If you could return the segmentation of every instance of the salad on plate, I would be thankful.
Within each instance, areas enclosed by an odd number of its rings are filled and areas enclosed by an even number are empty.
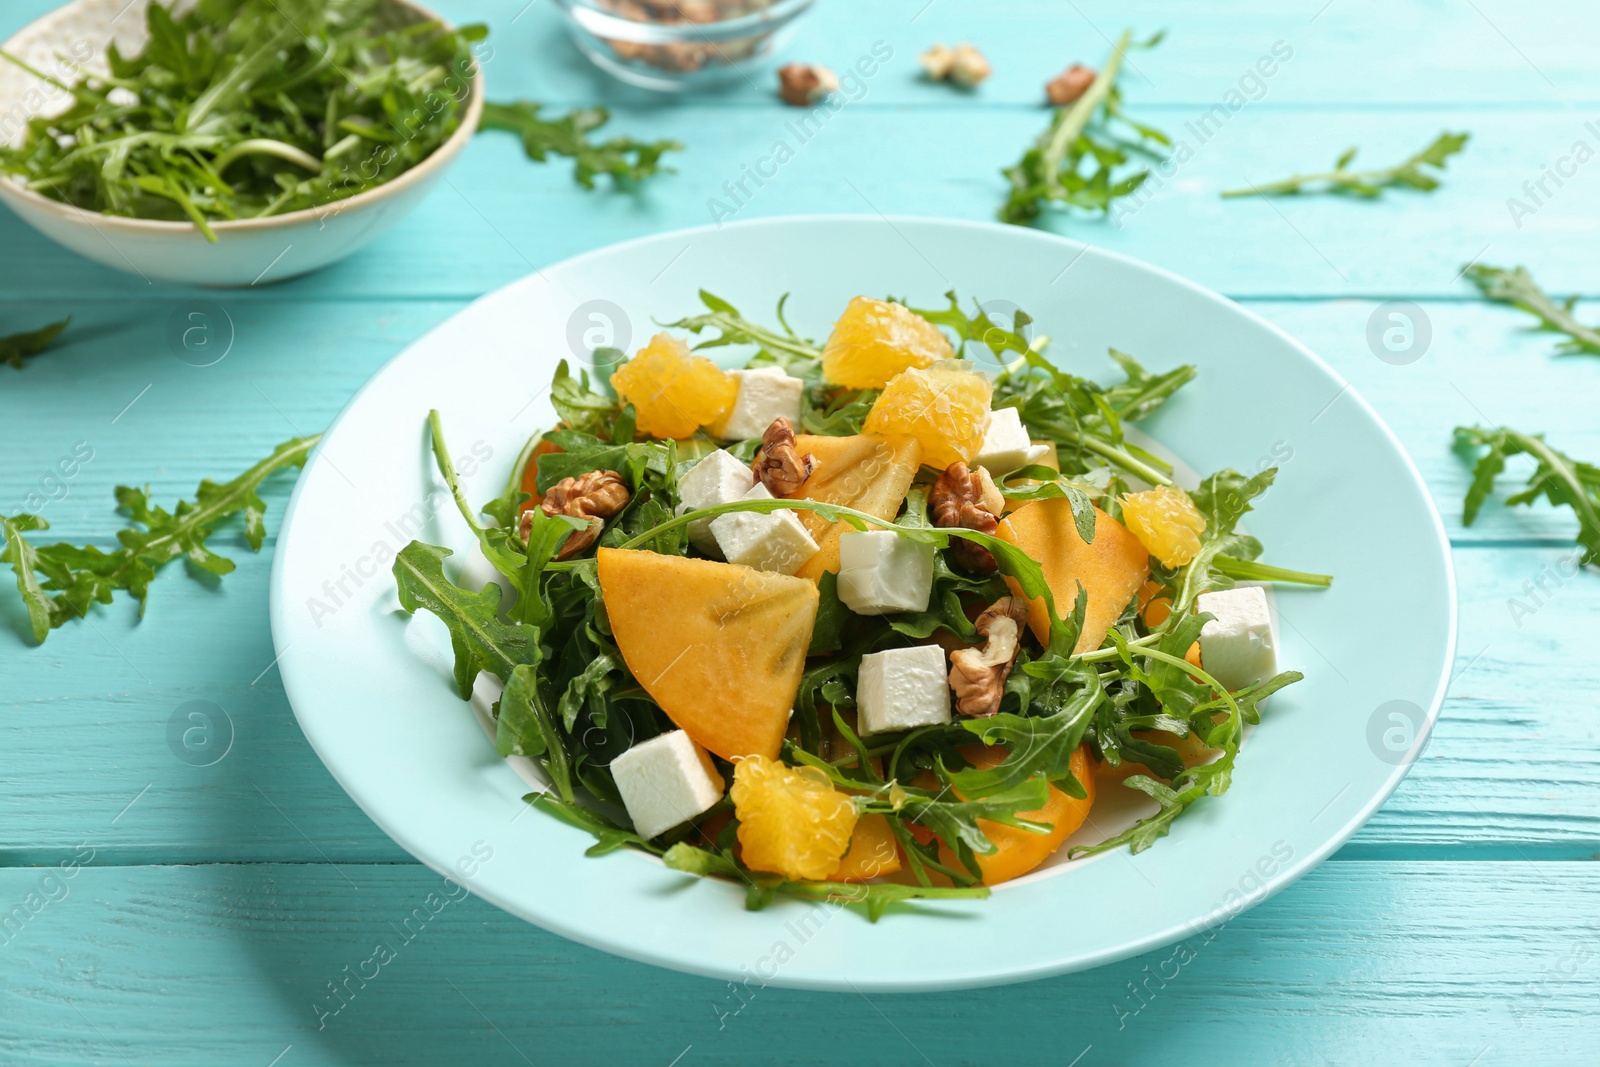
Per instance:
[[[632,355],[600,348],[577,374],[563,360],[550,387],[558,424],[528,441],[503,495],[477,510],[463,497],[437,412],[430,416],[433,455],[498,582],[469,590],[446,576],[447,548],[412,541],[393,565],[402,608],[435,614],[451,633],[458,693],[467,699],[484,671],[503,685],[493,709],[498,752],[534,760],[549,785],[528,802],[595,835],[591,856],[629,847],[657,855],[672,869],[737,881],[755,908],[779,895],[860,903],[872,918],[907,898],[979,897],[1051,860],[1153,845],[1198,800],[1227,792],[1247,726],[1258,724],[1264,700],[1302,675],[1278,669],[1275,622],[1263,582],[1327,586],[1332,578],[1259,563],[1262,545],[1238,527],[1277,472],[1221,470],[1180,488],[1172,466],[1131,431],[1198,373],[1189,365],[1157,373],[1112,350],[1124,380],[1105,386],[1056,367],[1026,313],[967,312],[953,293],[935,309],[859,295],[848,302],[822,345],[789,328],[780,299],[774,325],[762,325],[704,291],[702,312],[672,323]],[[1111,810],[1113,793],[1143,802],[1137,820]],[[746,357],[730,370],[704,353],[725,347]]]

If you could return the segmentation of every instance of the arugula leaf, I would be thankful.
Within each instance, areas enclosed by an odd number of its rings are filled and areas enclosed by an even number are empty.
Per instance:
[[[664,153],[682,150],[683,144],[672,140],[640,141],[624,137],[596,143],[590,140],[588,134],[609,122],[609,112],[603,107],[576,108],[560,118],[544,118],[539,115],[543,105],[525,99],[503,103],[485,102],[479,130],[501,130],[517,134],[529,159],[543,163],[551,153],[574,160],[574,179],[586,189],[594,189],[596,176],[608,175],[617,187],[631,184],[672,169],[660,163]]]
[[[1096,518],[1093,502],[1083,490],[1067,481],[1051,468],[1033,465],[1012,472],[1006,478],[1040,479],[1029,485],[1022,486],[1000,485],[1001,493],[1007,500],[1030,501],[1064,498],[1070,503],[1077,532],[1086,545],[1093,542]]]
[[[605,855],[625,847],[634,848],[660,856],[664,850],[593,810],[545,793],[531,793],[523,797],[524,801],[568,824],[592,834],[597,838],[597,843],[586,850],[585,855],[593,857]]]
[[[1110,465],[1152,485],[1170,484],[1171,464],[1123,440],[1122,422],[1146,418],[1195,375],[1194,367],[1182,366],[1160,375],[1152,375],[1125,353],[1112,353],[1128,380],[1108,388],[1061,370],[1039,352],[1030,351],[1007,369],[996,383],[993,407],[1014,406],[1033,436],[1055,442],[1063,475],[1081,479]]]
[[[0,562],[11,562],[15,573],[17,590],[26,608],[35,643],[43,644],[53,624],[53,605],[39,581],[37,572],[40,568],[38,554],[22,535],[26,532],[48,529],[48,524],[42,518],[29,514],[19,514],[11,518],[0,517],[0,532],[3,536],[5,549],[0,555]]]
[[[1530,272],[1520,266],[1510,270],[1473,263],[1464,269],[1464,275],[1489,300],[1515,306],[1539,319],[1539,329],[1563,333],[1570,339],[1560,343],[1556,352],[1563,355],[1581,353],[1600,354],[1600,329],[1581,324],[1572,313],[1579,298],[1575,295],[1558,302],[1537,286]]]
[[[1064,667],[1061,682],[1077,689],[1047,715],[1022,715],[1003,712],[988,718],[963,720],[961,725],[987,745],[1006,744],[1012,752],[1003,762],[988,770],[966,770],[950,774],[951,785],[966,796],[980,797],[1007,790],[1041,772],[1049,783],[1065,783],[1068,793],[1079,798],[1087,794],[1070,770],[1070,758],[1081,743],[1095,711],[1104,697],[1099,675],[1093,666],[1080,662]]]
[[[819,604],[812,630],[811,642],[807,651],[807,658],[835,652],[841,647],[842,630],[851,617],[851,613],[840,599],[837,591],[838,575],[831,571],[824,571],[818,582]]]
[[[1159,159],[1152,146],[1170,146],[1170,139],[1160,131],[1128,119],[1123,111],[1117,80],[1126,52],[1134,46],[1131,29],[1123,31],[1094,82],[1073,105],[1056,110],[1049,126],[1016,164],[1003,171],[1012,186],[998,216],[1003,223],[1024,224],[1036,219],[1048,203],[1108,213],[1114,199],[1133,193],[1150,175],[1146,168],[1116,178],[1115,172],[1136,154]],[[1137,47],[1152,47],[1161,39],[1159,35]],[[1086,174],[1082,170],[1086,160],[1093,166]]]
[[[454,554],[448,549],[413,540],[397,554],[392,570],[403,610],[412,613],[425,609],[440,618],[450,632],[455,661],[454,674],[458,695],[464,700],[470,697],[477,674],[486,671],[508,683],[518,664],[536,664],[542,657],[537,628],[522,622],[501,622],[502,588],[491,581],[475,594],[451,582],[443,572],[443,560]]]
[[[206,542],[217,525],[235,515],[243,515],[245,539],[252,551],[259,551],[265,537],[265,505],[257,493],[261,485],[278,470],[301,467],[320,437],[310,436],[279,444],[273,453],[227,483],[200,482],[194,502],[180,501],[171,512],[150,503],[147,491],[119,485],[114,492],[119,506],[135,524],[117,532],[121,547],[109,553],[92,546],[75,546],[63,543],[34,547],[22,535],[48,526],[34,515],[18,515],[4,521],[5,550],[0,560],[11,562],[36,641],[42,642],[49,631],[76,617],[86,615],[90,602],[111,603],[116,590],[128,591],[138,600],[140,618],[146,607],[149,587],[160,567],[183,557],[194,572],[217,577],[233,571],[234,563],[211,550]],[[40,620],[48,616],[48,628],[40,630]]]
[[[24,357],[36,355],[48,349],[71,322],[71,316],[32,331],[26,331],[0,337],[0,361],[16,369],[24,367]]]
[[[536,758],[551,779],[562,799],[569,803],[574,801],[570,762],[545,691],[548,683],[537,674],[540,657],[537,653],[533,658],[514,667],[498,702],[496,717],[497,726],[496,747],[501,756],[518,755]]]
[[[981,303],[976,303],[976,315],[969,315],[962,311],[955,290],[944,293],[950,307],[943,309],[909,308],[916,314],[935,325],[950,329],[958,339],[957,351],[963,351],[969,342],[982,344],[995,358],[1010,351],[1024,355],[1034,349],[1023,332],[1032,322],[1031,316],[1019,309],[1013,316],[1013,321],[1009,327],[998,324],[983,307]]]
[[[820,380],[822,350],[811,341],[797,335],[782,317],[787,295],[778,301],[777,316],[782,327],[780,331],[761,326],[748,319],[727,301],[701,288],[698,296],[708,312],[699,315],[686,317],[664,325],[670,328],[684,329],[698,336],[707,329],[716,329],[717,335],[694,345],[696,350],[733,345],[754,345],[759,351],[751,365],[760,365],[764,362],[779,366],[795,376],[812,381]]]
[[[1283,582],[1321,587],[1330,587],[1334,578],[1329,575],[1297,571],[1246,560],[1235,559],[1221,554],[1212,557],[1211,564],[1213,570],[1235,580],[1273,582]]]
[[[575,379],[572,375],[565,359],[558,364],[551,388],[552,404],[565,426],[597,437],[608,436],[615,443],[625,443],[633,438],[631,433],[624,436],[615,433],[614,429],[620,417],[619,404],[615,398],[598,392],[591,388],[587,372],[581,371]]]
[[[1304,193],[1326,193],[1376,198],[1388,187],[1407,187],[1426,192],[1439,187],[1440,181],[1427,167],[1443,172],[1449,157],[1463,150],[1471,135],[1445,131],[1426,147],[1395,166],[1363,171],[1348,169],[1358,150],[1353,147],[1343,152],[1330,171],[1294,176],[1279,181],[1223,191],[1221,197],[1226,198],[1253,196],[1298,195]]]
[[[1535,468],[1524,489],[1504,500],[1507,506],[1530,505],[1542,497],[1553,505],[1571,507],[1579,520],[1577,543],[1584,548],[1582,563],[1591,564],[1600,559],[1600,468],[1577,460],[1547,445],[1542,434],[1525,434],[1506,427],[1491,429],[1462,426],[1455,429],[1457,450],[1470,458],[1480,447],[1486,450],[1475,459],[1473,481],[1464,499],[1463,524],[1470,527],[1493,490],[1496,479],[1504,470],[1508,457],[1524,454],[1535,459]]]

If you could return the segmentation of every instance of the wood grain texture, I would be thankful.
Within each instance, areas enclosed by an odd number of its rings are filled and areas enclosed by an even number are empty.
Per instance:
[[[1593,403],[1600,359],[1557,359],[1517,312],[1483,305],[1455,275],[1465,260],[1527,264],[1553,291],[1600,295],[1592,250],[1600,165],[1586,164],[1517,225],[1506,204],[1581,139],[1600,147],[1592,4],[1433,0],[1248,0],[1213,11],[1183,1],[823,3],[799,25],[791,56],[846,68],[880,40],[894,55],[775,177],[741,195],[735,219],[836,210],[990,219],[1005,188],[999,173],[1045,124],[1038,85],[1070,61],[1097,63],[1122,25],[1170,31],[1159,51],[1135,54],[1124,88],[1133,111],[1187,141],[1195,154],[1119,222],[1054,216],[1048,228],[1154,262],[1235,297],[1314,349],[1378,410],[1416,461],[1447,521],[1462,595],[1458,673],[1431,744],[1392,800],[1331,862],[1215,935],[1080,975],[995,990],[907,997],[755,992],[625,962],[548,935],[471,897],[429,913],[428,894],[446,888],[365,819],[308,748],[273,672],[266,589],[273,538],[254,556],[230,530],[215,539],[240,567],[214,588],[165,573],[141,623],[123,601],[29,649],[13,597],[0,603],[0,1062],[40,1064],[599,1063],[1307,1063],[1591,1063],[1600,994],[1600,730],[1593,712],[1596,574],[1561,577],[1575,525],[1565,511],[1490,508],[1471,531],[1458,523],[1466,469],[1450,449],[1450,427],[1480,420],[1542,431],[1571,454],[1600,460]],[[567,46],[553,4],[435,0],[447,17],[493,25],[490,95],[611,107],[615,132],[684,140],[674,173],[629,196],[580,193],[563,164],[532,166],[505,135],[479,138],[417,213],[362,255],[310,278],[240,293],[156,287],[65,254],[8,214],[0,215],[0,334],[72,313],[67,342],[19,373],[0,366],[0,510],[40,509],[62,539],[110,544],[112,485],[148,483],[163,502],[244,468],[280,439],[325,428],[352,392],[401,348],[477,296],[565,256],[645,233],[712,222],[709,202],[791,133],[763,78],[690,101],[666,102],[606,82]],[[1404,156],[1447,127],[1474,134],[1437,193],[1362,203],[1320,198],[1222,203],[1219,189],[1322,166],[1351,143],[1373,164]],[[1367,321],[1383,299],[1418,300],[1434,340],[1416,364],[1388,366],[1367,348]],[[998,69],[975,95],[921,82],[914,56],[935,40],[978,42]],[[232,728],[226,755],[208,767],[179,759],[167,732],[196,707]],[[169,335],[199,309],[232,337],[225,360],[204,368],[180,361]],[[1204,142],[1190,130],[1236,87],[1253,97]],[[1240,79],[1279,40],[1294,53],[1257,90]],[[58,0],[9,0],[0,14],[1,38]],[[1374,604],[1373,621],[1404,640],[1403,612]],[[399,951],[373,978],[356,978],[380,943]],[[289,485],[281,479],[266,494],[275,530]],[[44,866],[93,852],[71,880]],[[81,443],[94,453],[68,477],[60,465]],[[1351,536],[1374,536],[1379,500]],[[1183,353],[1138,353],[1157,365]]]
[[[280,1064],[669,1064],[874,1062],[887,1064],[1104,1063],[1365,1065],[1375,1063],[1577,1064],[1593,1061],[1594,974],[1600,967],[1600,892],[1588,863],[1329,863],[1286,893],[1179,945],[1084,973],[993,990],[908,996],[804,993],[677,975],[582,948],[514,919],[420,868],[387,866],[234,865],[100,869],[92,860],[10,934],[0,978],[0,1044],[11,1063],[60,1064]],[[0,871],[0,901],[8,906],[42,890],[40,870]],[[1508,908],[1507,900],[1540,900],[1540,907]]]

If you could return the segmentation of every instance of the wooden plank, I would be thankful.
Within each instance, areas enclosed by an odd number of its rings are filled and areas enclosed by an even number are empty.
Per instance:
[[[1593,863],[1333,863],[1215,933],[1094,971],[1009,988],[912,996],[804,993],[683,976],[614,958],[551,936],[469,896],[419,867],[266,865],[101,869],[92,861],[68,880],[37,870],[0,871],[0,903],[22,903],[35,891],[42,906],[7,934],[7,966],[0,974],[0,1045],[15,1062],[58,1064],[582,1063],[643,1064],[876,1062],[962,1064],[1005,1062],[1366,1064],[1375,1062],[1580,1063],[1592,1058],[1600,932],[1600,885]],[[957,936],[934,952],[973,951]]]
[[[49,862],[87,839],[117,863],[279,860],[354,862],[401,860],[405,856],[344,794],[304,742],[273,671],[264,671],[274,658],[265,620],[267,561],[251,557],[214,592],[175,575],[158,582],[145,623],[135,624],[128,604],[97,615],[95,624],[58,630],[42,649],[23,650],[5,634],[8,681],[0,710],[0,748],[8,753],[8,772],[0,784],[0,864]],[[1600,735],[1591,720],[1594,575],[1573,577],[1526,617],[1514,617],[1507,605],[1523,584],[1558,559],[1558,549],[1536,548],[1465,549],[1456,557],[1463,598],[1459,674],[1430,747],[1393,798],[1348,847],[1354,856],[1581,858],[1600,851]],[[190,766],[167,732],[193,710],[232,724],[232,749],[212,766]],[[1403,635],[1403,616],[1381,622]],[[1368,708],[1351,715],[1358,729]],[[1247,750],[1239,773],[1251,773]]]
[[[1360,108],[1335,108],[1316,113],[1248,107],[1203,141],[1201,107],[1145,108],[1143,117],[1184,139],[1193,155],[1118,208],[1118,217],[1050,215],[1047,228],[1144,259],[1234,296],[1337,296],[1382,294],[1459,298],[1472,292],[1456,275],[1468,260],[1529,265],[1556,291],[1596,292],[1596,279],[1584,269],[1591,237],[1585,209],[1600,188],[1600,166],[1582,167],[1526,216],[1513,217],[1507,201],[1534,204],[1522,187],[1581,138],[1600,146],[1579,115],[1560,109],[1513,111],[1477,108],[1379,116]],[[666,111],[618,110],[618,133],[675,136],[690,146],[669,174],[630,194],[581,191],[564,163],[530,164],[510,136],[484,136],[467,149],[443,185],[397,228],[368,249],[320,273],[273,287],[278,297],[320,298],[474,297],[561,258],[641,234],[777,215],[841,212],[925,215],[991,221],[1006,191],[1000,169],[1015,161],[1043,127],[1042,114],[961,104],[938,108],[845,108],[802,141],[789,125],[795,114],[779,107],[730,109],[687,103]],[[1420,149],[1442,129],[1471,130],[1476,138],[1433,195],[1401,190],[1372,203],[1327,196],[1223,201],[1219,191],[1328,165],[1346,145],[1360,144],[1375,165],[1386,165]],[[25,300],[141,295],[154,291],[139,277],[88,265],[6,215],[0,222],[0,239],[11,252],[0,265],[0,292]],[[884,154],[885,145],[925,146],[909,158]],[[580,209],[583,226],[552,224]],[[794,156],[780,167],[774,161],[781,141]],[[758,166],[772,177],[750,179]]]
[[[357,387],[410,341],[460,308],[460,301],[385,303],[286,299],[281,288],[268,297],[232,293],[96,302],[0,303],[0,321],[78,316],[62,347],[31,361],[24,373],[0,367],[0,419],[7,428],[7,462],[0,466],[0,511],[37,510],[53,524],[53,537],[77,540],[107,538],[115,528],[111,491],[116,484],[149,484],[163,502],[192,494],[200,478],[231,478],[287,437],[323,430]],[[1600,462],[1600,432],[1589,399],[1600,384],[1600,357],[1552,358],[1552,335],[1526,332],[1526,315],[1482,303],[1426,302],[1419,306],[1434,340],[1417,362],[1397,367],[1378,359],[1368,345],[1367,330],[1380,302],[1364,301],[1249,301],[1246,305],[1286,330],[1328,361],[1386,420],[1422,470],[1454,541],[1568,542],[1577,530],[1570,513],[1543,506],[1509,511],[1492,506],[1470,531],[1459,524],[1460,504],[1471,470],[1452,450],[1452,426],[1481,422],[1549,433],[1551,443],[1582,459]],[[192,366],[211,357],[203,345],[188,351],[167,338],[199,313],[222,345],[232,333],[233,349],[215,366]],[[1135,353],[1153,366],[1174,365],[1185,353]],[[61,475],[86,448],[93,457],[68,479]],[[1516,375],[1520,388],[1505,388],[1506,374]],[[1508,491],[1520,466],[1505,476]],[[1282,477],[1294,477],[1291,458]]]

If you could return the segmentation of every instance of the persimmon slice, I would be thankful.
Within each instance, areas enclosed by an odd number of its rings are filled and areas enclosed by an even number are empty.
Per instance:
[[[640,551],[603,548],[598,551],[598,577],[613,636],[631,673],[674,723],[704,748],[728,760],[755,754],[776,760],[801,678],[819,600],[816,584],[808,580],[726,563]]]

